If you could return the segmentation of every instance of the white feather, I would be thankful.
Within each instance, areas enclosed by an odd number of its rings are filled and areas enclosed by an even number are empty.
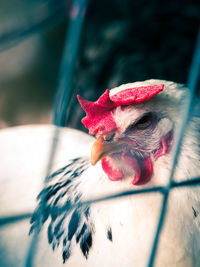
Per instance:
[[[135,196],[93,204],[91,211],[91,215],[95,223],[95,230],[93,244],[87,260],[83,257],[78,245],[74,244],[71,257],[64,266],[77,267],[85,266],[90,267],[114,267],[147,266],[148,259],[158,220],[162,197],[158,192],[152,194]],[[24,212],[33,212],[36,206],[36,197],[42,187],[48,158],[52,135],[54,130],[54,126],[37,126],[33,125],[0,130],[1,161],[0,168],[0,216],[4,216]],[[200,215],[198,216],[200,209],[200,187],[195,187],[180,189],[174,189],[170,194],[168,210],[158,249],[155,266],[170,267],[198,267],[200,262]],[[158,135],[164,135],[172,126],[179,127],[181,119],[180,109],[183,104],[184,87],[171,82],[155,80],[151,80],[121,86],[112,90],[111,94],[129,87],[165,83],[166,90],[147,103],[139,104],[134,111],[130,109],[124,114],[119,107],[113,115],[122,132],[127,123],[131,123],[142,112],[152,109],[163,116],[168,115],[160,122]],[[23,263],[30,239],[27,235],[31,224],[27,221],[22,221],[15,224],[11,224],[0,228],[0,252],[1,266],[19,266]],[[82,200],[85,200],[136,188],[131,183],[133,177],[126,177],[126,179],[115,182],[109,181],[99,163],[94,167],[90,167],[80,178],[81,182],[77,188],[82,194]],[[178,181],[198,176],[200,172],[199,129],[200,122],[198,117],[193,117],[186,132],[175,176]],[[92,144],[94,139],[78,131],[70,129],[61,129],[58,151],[53,169],[54,170],[65,165],[69,159],[79,156],[89,156]],[[35,266],[63,266],[62,260],[62,247],[60,246],[53,252],[47,240],[47,229],[48,223],[46,223],[40,235],[40,240],[35,259]],[[137,188],[167,184],[169,176],[172,152],[154,162],[153,176],[148,184]],[[112,242],[108,240],[106,230],[112,225]]]

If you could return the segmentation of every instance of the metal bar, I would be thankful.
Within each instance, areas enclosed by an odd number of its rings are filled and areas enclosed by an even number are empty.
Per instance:
[[[143,194],[156,193],[161,193],[165,191],[167,189],[164,187],[148,187],[150,188],[132,190],[124,191],[120,193],[105,196],[98,198],[92,199],[85,201],[73,204],[72,204],[71,208],[73,209],[78,207],[79,208],[83,206],[87,206],[96,203],[110,200],[112,199],[125,197],[134,195]],[[174,181],[172,182],[171,191],[175,188],[182,188],[187,187],[200,186],[200,177],[196,177],[188,180],[184,180],[179,182]],[[26,213],[24,214],[19,214],[15,216],[9,216],[1,217],[0,220],[0,227],[7,224],[12,223],[32,217],[32,213]],[[60,209],[61,212],[67,209],[65,206]],[[69,208],[68,205],[67,208]]]
[[[149,260],[148,267],[152,267],[154,265],[155,257],[158,245],[160,234],[162,230],[167,208],[167,203],[171,187],[172,187],[173,182],[173,178],[177,162],[180,154],[181,148],[182,143],[187,126],[191,113],[192,109],[192,105],[195,93],[195,89],[197,85],[199,72],[200,72],[200,30],[199,30],[197,38],[196,48],[195,49],[189,73],[188,83],[187,85],[189,89],[186,95],[186,97],[184,107],[182,110],[183,114],[183,119],[180,126],[179,131],[177,135],[177,141],[174,147],[173,160],[171,171],[169,179],[169,182],[163,197],[163,202],[158,223],[157,229],[152,247],[151,254]]]
[[[58,126],[65,126],[66,118],[66,110],[68,106],[72,89],[71,87],[72,75],[74,69],[78,47],[79,42],[83,23],[87,0],[75,0],[71,13],[71,22],[69,28],[68,36],[68,40],[70,40],[64,49],[63,60],[62,59],[61,70],[59,80],[58,89],[55,102],[53,123]],[[77,12],[78,13],[74,19],[74,17]]]
[[[32,215],[32,213],[22,213],[24,214],[20,214],[9,216],[5,216],[0,218],[0,227],[1,227],[8,224],[13,223],[15,223],[22,220],[29,219]]]
[[[143,189],[130,190],[124,191],[120,193],[114,194],[112,194],[105,196],[93,199],[88,200],[73,204],[71,208],[76,208],[78,207],[91,205],[91,204],[100,202],[110,200],[117,198],[125,197],[129,196],[153,193],[162,193],[166,191],[166,187],[158,186],[156,187],[151,187]],[[174,180],[171,186],[171,190],[173,190],[175,188],[189,187],[196,186],[200,186],[200,177],[196,177],[189,180],[185,180],[180,182],[175,182]],[[60,209],[61,212],[67,209],[66,208],[65,206]],[[68,205],[67,208],[69,208]]]
[[[80,36],[85,14],[87,5],[87,0],[74,0],[72,7],[70,11],[70,17],[69,30],[66,37],[65,45],[61,64],[57,94],[54,111],[54,121],[53,121],[56,126],[64,126],[65,124],[66,110],[70,99],[71,85],[71,81],[74,68],[75,61],[77,53]],[[39,227],[34,231],[33,235],[28,252],[27,253],[24,266],[29,267],[34,266],[34,256],[36,252],[39,239]],[[51,171],[54,160],[59,138],[60,128],[56,127],[53,138],[49,160],[47,168],[47,178]]]

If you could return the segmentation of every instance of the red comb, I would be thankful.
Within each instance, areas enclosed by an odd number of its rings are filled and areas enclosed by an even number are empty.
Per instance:
[[[121,91],[112,96],[108,96],[110,91],[107,89],[100,97],[96,102],[91,102],[83,99],[78,95],[77,97],[82,107],[86,113],[86,117],[81,120],[85,127],[89,129],[89,134],[93,135],[97,133],[100,134],[105,134],[117,129],[115,122],[112,117],[111,111],[113,111],[117,106],[121,106],[133,104],[138,104],[149,99],[160,92],[164,89],[164,84],[160,84],[162,85],[145,86],[133,88],[129,88]]]

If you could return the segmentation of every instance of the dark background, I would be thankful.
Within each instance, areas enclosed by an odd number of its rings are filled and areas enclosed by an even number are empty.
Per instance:
[[[105,89],[114,87],[124,83],[146,80],[152,78],[170,80],[181,83],[186,83],[194,49],[198,30],[200,23],[200,1],[178,0],[163,1],[159,0],[155,1],[111,0],[91,0],[86,16],[81,38],[74,74],[72,80],[73,95],[67,124],[72,127],[83,129],[80,122],[80,117],[84,116],[75,97],[77,92],[89,100],[96,100]],[[0,107],[0,128],[23,124],[42,123],[52,123],[52,108],[57,86],[59,69],[64,44],[65,34],[68,29],[68,17],[70,1],[14,0],[9,1],[1,0],[0,5]],[[28,34],[23,35],[23,29],[28,31],[32,24],[36,23],[42,19],[45,23]],[[9,36],[14,30],[18,32],[17,37],[11,40]]]

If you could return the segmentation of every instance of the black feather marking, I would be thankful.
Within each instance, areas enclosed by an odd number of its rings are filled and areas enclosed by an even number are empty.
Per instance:
[[[77,203],[78,203],[79,199],[80,201],[81,195],[82,194],[77,194],[75,197],[74,202]]]
[[[80,174],[80,172],[78,172],[74,171],[71,176],[73,178],[75,178],[79,176]]]
[[[63,247],[65,247],[67,243],[67,237],[66,235],[63,239]]]
[[[71,219],[69,223],[68,230],[68,240],[71,240],[77,230],[80,223],[80,213],[79,215],[78,211],[75,210],[72,215]]]
[[[73,162],[74,163],[82,159],[81,157],[77,157],[79,158],[75,158],[72,160]]]
[[[64,175],[67,175],[72,172],[72,170],[68,170],[67,173],[66,171]]]
[[[54,199],[56,200],[54,200],[52,205],[56,206],[59,200],[61,199],[66,195],[67,191],[65,191],[57,197]]]
[[[193,214],[195,218],[198,216],[198,212],[195,210],[193,206],[192,205]]]
[[[71,181],[69,178],[65,183],[61,183],[61,182],[56,184],[52,187],[48,187],[46,188],[47,194],[45,196],[45,200],[46,202],[61,189],[64,187],[66,187],[66,189],[68,188],[67,187],[71,182]],[[66,192],[69,191],[67,190],[66,190]]]
[[[36,218],[37,218],[36,211],[35,211],[32,216],[30,220],[31,225],[33,222],[35,222]]]
[[[87,209],[79,208],[75,210],[72,210],[72,205],[79,202],[82,196],[77,187],[80,181],[75,178],[82,176],[81,175],[89,166],[89,160],[78,158],[71,161],[71,163],[49,176],[47,180],[47,184],[38,196],[39,204],[32,217],[31,222],[32,225],[30,229],[30,233],[41,228],[42,224],[46,222],[49,217],[51,218],[47,231],[48,237],[48,241],[52,246],[53,250],[60,245],[61,241],[63,246],[63,263],[71,256],[71,246],[73,241],[79,243],[84,256],[87,258],[90,249],[92,245],[92,231],[89,206]],[[71,217],[67,228],[66,226],[69,216]],[[75,234],[75,241],[73,238]]]
[[[67,245],[63,251],[62,258],[63,256],[63,265],[66,261],[67,260],[68,260],[71,254],[71,248],[69,243],[68,246]]]
[[[55,240],[52,244],[52,246],[53,252],[55,250],[56,246]]]
[[[62,217],[58,222],[54,229],[54,234],[56,237],[57,239],[57,235],[58,235],[62,224],[66,216],[65,217],[65,213],[63,217],[62,215]]]
[[[50,214],[49,214],[51,217],[52,221],[55,221],[58,217],[59,216],[63,214],[64,211],[64,215],[65,217],[70,213],[71,209],[71,201],[69,200],[68,199],[64,205],[64,209],[62,206],[62,208],[55,206],[52,207],[50,211]]]
[[[31,225],[28,235],[29,234],[30,236],[33,232],[35,228],[34,225]]]
[[[76,242],[78,243],[81,237],[85,232],[87,228],[87,227],[86,223],[84,223],[81,229],[81,231],[76,234]]]
[[[91,231],[87,231],[82,237],[82,238],[80,242],[80,247],[82,252],[86,259],[88,258],[89,251],[92,246],[92,235]]]
[[[47,178],[50,179],[60,174],[65,170],[73,164],[71,163],[63,167],[56,171]]]
[[[57,218],[59,216],[59,212],[57,207],[53,207],[51,210],[50,214],[49,214],[51,217],[52,222],[54,222]]]
[[[49,244],[51,244],[53,240],[53,233],[52,228],[52,224],[50,223],[48,227],[48,240]]]
[[[58,242],[59,245],[60,239],[64,233],[66,231],[64,229],[58,233],[56,237],[56,238]]]
[[[113,240],[112,235],[112,230],[109,226],[107,233],[107,237],[111,242]]]
[[[89,217],[90,212],[90,208],[88,207],[87,207],[84,213],[86,217],[87,220]]]
[[[43,209],[43,216],[41,222],[42,220],[42,223],[43,225],[48,218],[49,216],[49,209],[50,208],[46,207]]]

